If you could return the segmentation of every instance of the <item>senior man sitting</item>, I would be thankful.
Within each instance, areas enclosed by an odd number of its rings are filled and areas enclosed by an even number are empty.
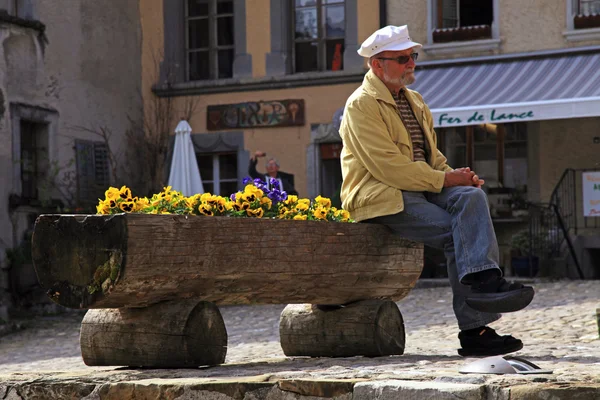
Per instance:
[[[363,42],[357,53],[368,59],[369,69],[361,85],[347,100],[340,130],[343,146],[341,157],[343,180],[341,191],[343,206],[356,221],[386,225],[397,235],[444,250],[449,278],[453,293],[453,306],[460,330],[458,337],[462,347],[457,352],[463,356],[486,356],[503,354],[521,349],[524,343],[511,336],[499,336],[488,324],[499,319],[501,312],[513,312],[524,308],[533,300],[534,288],[505,281],[499,266],[499,251],[485,193],[480,189],[484,182],[468,167],[454,169],[447,165],[447,160],[438,149],[431,112],[420,94],[407,88],[415,79],[415,65],[421,45],[411,40],[407,26],[387,26],[375,32]]]

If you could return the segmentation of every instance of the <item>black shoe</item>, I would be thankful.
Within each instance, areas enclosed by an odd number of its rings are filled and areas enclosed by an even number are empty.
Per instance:
[[[463,357],[476,356],[495,356],[517,351],[523,348],[523,344],[521,340],[517,339],[510,335],[499,336],[494,329],[487,327],[482,327],[479,331],[474,333],[462,331],[458,335],[462,348],[458,350],[458,354]]]
[[[466,303],[472,308],[479,311],[491,313],[502,313],[518,311],[530,304],[534,296],[534,288],[516,283],[510,283],[501,277],[485,283],[478,282],[471,285],[471,292],[466,298]]]

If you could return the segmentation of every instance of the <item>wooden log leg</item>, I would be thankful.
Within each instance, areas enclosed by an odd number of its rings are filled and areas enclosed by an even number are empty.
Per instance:
[[[368,300],[350,304],[337,310],[327,311],[322,311],[309,304],[288,305],[282,312],[279,325],[281,347],[286,356],[337,357],[364,356],[372,357],[403,354],[405,345],[405,333],[402,315],[394,301]]]
[[[225,361],[227,346],[227,334],[224,322],[217,306],[212,303],[191,299],[166,302],[142,308],[94,309],[88,311],[83,319],[80,336],[80,343],[83,360],[87,366],[138,366],[160,368],[184,368],[220,364]]]

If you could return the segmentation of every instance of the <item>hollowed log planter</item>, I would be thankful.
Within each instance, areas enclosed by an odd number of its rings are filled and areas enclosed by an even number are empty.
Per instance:
[[[398,301],[407,295],[418,279],[423,263],[423,247],[395,236],[385,227],[378,225],[306,221],[268,220],[244,218],[133,214],[109,215],[42,215],[37,219],[32,240],[32,255],[39,282],[55,302],[66,307],[84,309],[142,308],[170,300],[172,304],[189,299],[220,304],[344,304],[373,299]],[[382,304],[378,303],[372,311],[374,316],[379,315]],[[156,317],[156,313],[148,313],[148,322]],[[107,310],[107,321],[115,320],[108,316],[113,310]],[[359,313],[371,312],[357,307]],[[222,337],[214,345],[222,345]],[[95,320],[101,319],[96,312]]]

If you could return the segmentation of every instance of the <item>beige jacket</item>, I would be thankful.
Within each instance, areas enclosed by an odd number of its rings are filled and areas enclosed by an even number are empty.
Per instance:
[[[446,171],[453,170],[446,164],[447,160],[437,148],[437,141],[433,126],[432,114],[419,93],[411,90],[406,90],[406,96],[418,121],[422,128],[429,148],[429,162],[414,161],[411,139],[400,118],[392,95],[389,90],[376,75],[369,71],[365,76],[363,83],[347,100],[340,129],[340,134],[344,145],[341,155],[341,161],[343,180],[341,191],[342,207],[349,211],[352,218],[358,221],[401,212],[404,208],[402,190],[440,192],[443,186]]]

